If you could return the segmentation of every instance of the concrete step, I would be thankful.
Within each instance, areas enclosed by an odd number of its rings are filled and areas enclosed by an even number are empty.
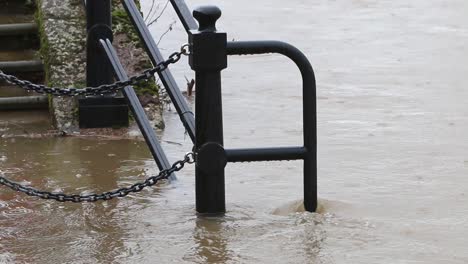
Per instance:
[[[35,10],[34,5],[35,1],[31,0],[0,0],[0,15],[7,15],[11,14],[20,15],[29,14],[33,14]]]
[[[34,83],[43,83],[44,79],[44,66],[41,60],[31,60],[29,61],[0,61],[0,70],[6,73],[17,77],[17,78],[30,81]],[[0,87],[6,85],[10,85],[4,81],[0,81]]]
[[[44,79],[44,66],[41,60],[32,60],[30,61],[6,61],[0,62],[0,69],[7,74],[13,75],[20,79],[28,80],[34,83],[43,83]],[[8,85],[5,81],[0,81],[0,85]]]
[[[30,96],[35,96],[42,95],[35,92],[31,91],[24,90],[24,89],[14,85],[10,84],[2,84],[4,85],[0,85],[0,98],[7,97],[11,97]],[[38,82],[41,83],[43,82]]]
[[[0,25],[0,36],[16,36],[20,35],[37,34],[38,30],[38,27],[36,23],[16,23],[12,24],[6,24]]]
[[[28,61],[4,61],[0,62],[0,70],[8,74],[24,73],[28,72],[43,72],[44,70],[44,66],[41,60],[30,60]]]
[[[46,133],[53,128],[48,111],[49,110],[43,110],[33,109],[35,110],[11,111],[0,111],[0,137],[19,136],[17,135],[31,136],[38,135]]]
[[[31,96],[9,97],[0,97],[0,110],[15,110],[36,109],[47,109],[48,107],[48,97],[43,95],[39,95],[41,96]]]
[[[44,82],[44,77],[45,77],[43,72],[26,72],[22,73],[18,73],[12,74],[14,76],[18,78],[18,79],[30,81],[30,82],[38,84],[43,84]],[[2,89],[2,87],[9,86],[11,86],[12,85],[4,81],[0,80],[0,89]]]
[[[42,61],[38,60],[37,52],[40,42],[38,36],[38,27],[34,21],[34,0],[0,0],[0,69],[6,73],[16,76],[21,79],[25,79],[37,83],[43,83],[44,75],[44,66]],[[13,110],[44,109],[48,109],[48,97],[44,95],[40,95],[33,92],[28,92],[23,89],[4,82],[0,81],[0,110],[4,111]]]
[[[39,49],[40,42],[38,36],[38,26],[34,23],[18,23],[14,24],[6,24],[0,25],[0,39],[1,37],[0,46],[0,50],[14,50],[35,49]]]
[[[7,97],[18,97],[23,96],[38,95],[32,92],[29,92],[19,87],[11,85],[6,84],[1,86],[0,87],[0,98]]]
[[[4,51],[0,51],[0,62],[11,61],[28,61],[37,60],[39,57],[38,51],[30,49],[28,50],[22,50]]]
[[[0,14],[0,24],[9,24],[26,23],[30,23],[34,22],[34,15],[32,14],[21,15],[15,14]]]

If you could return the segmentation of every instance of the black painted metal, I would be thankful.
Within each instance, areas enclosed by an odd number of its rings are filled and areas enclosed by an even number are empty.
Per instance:
[[[207,175],[212,175],[224,170],[224,169],[227,164],[227,160],[226,153],[222,145],[212,142],[210,142],[203,145],[197,149],[197,159],[196,163],[197,169]],[[223,191],[223,188],[218,190]]]
[[[278,53],[286,56],[296,63],[301,73],[303,81],[303,99],[304,147],[307,151],[303,154],[304,164],[304,204],[307,211],[315,211],[317,207],[317,129],[316,125],[317,121],[316,114],[316,86],[315,75],[312,67],[306,56],[300,50],[289,44],[278,41],[240,41],[236,42],[231,42],[227,43],[227,51],[229,55],[265,54],[266,53]],[[249,155],[252,157],[261,158],[260,153],[255,153],[255,150],[251,150],[255,155]],[[229,157],[229,150],[227,152]]]
[[[282,160],[304,160],[304,204],[307,211],[315,211],[317,207],[317,148],[316,115],[316,94],[315,77],[312,67],[304,54],[294,47],[284,42],[270,41],[226,42],[226,34],[216,31],[215,22],[221,16],[221,11],[216,7],[212,6],[200,8],[194,11],[193,15],[199,22],[199,27],[189,12],[188,8],[183,0],[170,0],[189,36],[191,55],[189,61],[192,69],[196,71],[197,91],[196,107],[197,119],[195,119],[169,70],[165,70],[159,75],[187,131],[195,145],[199,160],[196,170],[196,205],[198,213],[225,213],[224,168],[227,162],[263,161]],[[221,90],[221,71],[227,67],[227,55],[265,54],[263,53],[277,53],[285,55],[295,62],[301,72],[303,80],[303,108],[304,130],[304,147],[291,147],[223,150],[223,136]],[[163,58],[142,17],[133,0],[122,0],[123,5],[136,29],[145,48],[154,64],[162,62]],[[108,53],[113,51],[110,42],[106,44]],[[113,64],[119,64],[115,54],[109,57],[114,60]]]
[[[225,212],[225,197],[224,168],[221,164],[225,164],[223,155],[219,154],[224,152],[223,145],[223,126],[221,92],[221,71],[227,67],[227,58],[226,47],[227,37],[226,33],[217,32],[215,26],[216,20],[221,16],[221,12],[217,7],[211,6],[205,6],[197,9],[193,12],[200,25],[199,31],[193,31],[188,38],[191,45],[191,54],[189,60],[190,66],[196,73],[197,92],[196,97],[196,137],[195,148],[198,153],[198,159],[205,160],[211,160],[211,168],[197,164],[195,178],[196,176],[196,209],[198,213],[205,214],[221,214]],[[205,147],[209,149],[204,151]]]
[[[79,99],[79,124],[80,128],[102,128],[111,127],[115,128],[124,127],[128,127],[129,123],[128,116],[128,108],[124,98],[112,97],[91,97],[83,99]]]
[[[308,150],[304,147],[280,147],[278,148],[267,148],[245,149],[227,149],[225,150],[227,157],[228,162],[247,162],[270,161],[293,160],[300,160],[305,158]]]
[[[129,86],[124,88],[122,92],[126,99],[128,105],[131,110],[133,115],[148,146],[152,155],[160,170],[169,169],[171,165],[168,160],[144,111],[132,86]],[[108,40],[101,40],[100,42],[108,60],[112,66],[116,77],[121,81],[128,80],[128,76],[125,70],[121,64],[117,54],[110,41]],[[176,178],[175,174],[172,174],[169,179],[175,180]]]
[[[95,25],[102,24],[110,26],[112,25],[111,8],[111,0],[96,0],[92,1],[86,1],[85,4],[86,10],[87,28],[88,30]]]
[[[111,14],[111,0],[96,0],[88,2],[86,6],[87,30],[88,34],[87,43],[87,86],[98,86],[102,84],[107,84],[112,83],[113,80],[112,69],[110,65],[101,63],[105,60],[105,56],[106,56],[100,47],[99,40],[102,39],[112,39],[112,32],[111,25],[112,27]]]
[[[109,84],[113,82],[113,70],[110,64],[103,63],[107,57],[100,45],[100,39],[113,39],[111,11],[111,0],[93,0],[85,3],[87,22],[87,56],[86,79],[87,86],[94,87],[104,84]],[[100,96],[89,98],[83,98],[79,100],[79,123],[81,128],[115,127],[128,126],[128,107],[120,102],[125,101],[122,97],[113,99],[111,94],[106,96]]]
[[[170,0],[171,3],[176,12],[184,27],[188,34],[192,30],[196,30],[198,27],[197,23],[193,17],[189,9],[185,3],[184,0]]]
[[[195,142],[195,120],[194,115],[184,98],[174,78],[169,69],[167,69],[158,74],[179,115],[184,126],[193,142]],[[153,64],[155,65],[165,60],[164,59],[155,42],[138,9],[133,0],[122,0],[122,3],[136,29],[139,36]]]
[[[316,111],[316,91],[315,76],[312,67],[304,54],[294,47],[286,43],[277,41],[257,41],[255,42],[231,42],[227,43],[227,51],[228,55],[240,55],[253,54],[276,53],[282,54],[293,60],[299,68],[301,72],[303,80],[303,108],[304,130],[304,147],[298,147],[272,148],[248,149],[237,149],[225,150],[226,160],[230,162],[262,161],[283,160],[304,160],[304,202],[306,210],[314,212],[317,206],[317,144]],[[193,18],[189,15],[188,8],[183,0],[170,0],[183,25],[189,36],[196,30],[196,23]],[[208,21],[212,19],[216,20],[219,17],[213,16],[210,18],[205,16],[206,21],[201,21],[196,17],[200,25],[200,31],[206,30],[211,31],[216,28],[210,28],[210,25],[214,27],[214,21]],[[200,56],[215,56],[216,52],[213,48],[212,43],[204,43],[205,51],[210,51],[213,53]],[[197,106],[200,99],[200,85],[206,86],[207,84],[199,82],[200,77],[197,73]],[[204,115],[212,115],[211,111],[201,114],[197,107],[196,111],[198,118],[208,118]],[[195,16],[200,15],[199,11],[206,12],[214,11],[206,9],[193,12]],[[193,58],[197,56],[197,50],[192,50],[193,54]],[[212,76],[207,79],[218,79]],[[214,82],[208,85],[219,85]],[[218,54],[221,59],[224,56]],[[221,114],[221,107],[218,112]],[[197,133],[200,133],[197,126]],[[216,7],[207,7],[211,9]],[[212,188],[218,188],[216,185]]]

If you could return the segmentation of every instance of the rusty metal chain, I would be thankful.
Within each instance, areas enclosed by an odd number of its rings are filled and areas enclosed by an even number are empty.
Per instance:
[[[132,76],[127,81],[118,81],[112,84],[106,84],[95,87],[77,88],[68,88],[48,87],[44,85],[38,85],[26,80],[21,80],[14,76],[6,74],[0,70],[0,79],[29,91],[33,91],[37,93],[48,94],[55,96],[76,96],[83,95],[87,96],[92,95],[100,95],[114,93],[126,87],[127,86],[134,85],[141,81],[153,78],[155,73],[161,72],[168,68],[169,65],[178,62],[182,55],[189,55],[188,44],[184,44],[179,51],[171,54],[166,61],[164,61],[158,64],[153,68],[145,70],[139,75]]]
[[[171,174],[184,168],[185,164],[191,164],[195,163],[196,153],[190,152],[185,155],[183,160],[180,160],[176,162],[168,169],[163,170],[156,176],[149,177],[143,182],[136,183],[131,186],[99,194],[81,195],[72,195],[61,193],[55,193],[44,191],[42,191],[16,183],[4,177],[0,176],[0,184],[8,187],[16,191],[24,193],[30,196],[33,196],[45,199],[55,200],[61,202],[74,202],[74,203],[103,201],[110,200],[117,197],[124,197],[131,193],[139,192],[145,188],[155,185],[159,181],[163,179],[167,179]]]

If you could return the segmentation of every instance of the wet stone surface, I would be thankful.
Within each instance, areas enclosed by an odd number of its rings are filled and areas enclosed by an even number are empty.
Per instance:
[[[75,87],[80,84],[85,84],[85,69],[86,57],[85,50],[86,36],[85,15],[82,1],[78,0],[54,1],[56,0],[39,0],[39,13],[38,18],[41,22],[42,29],[41,30],[41,51],[46,67],[46,81],[49,86],[62,87]],[[55,126],[58,130],[69,133],[78,131],[77,115],[77,102],[75,98],[52,98],[52,108]]]

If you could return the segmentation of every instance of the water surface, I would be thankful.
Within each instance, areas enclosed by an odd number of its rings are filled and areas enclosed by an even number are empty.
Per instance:
[[[318,89],[319,194],[323,208],[318,215],[298,211],[301,197],[301,162],[229,164],[226,171],[227,213],[224,218],[197,218],[194,212],[194,179],[192,166],[178,174],[178,180],[124,199],[102,203],[78,205],[39,201],[0,189],[0,262],[95,263],[387,263],[468,263],[465,238],[468,234],[467,173],[468,157],[466,135],[468,128],[465,81],[466,74],[468,3],[462,0],[370,1],[361,0],[313,1],[298,0],[282,1],[211,1],[189,0],[190,7],[213,2],[225,11],[218,28],[227,31],[230,40],[278,39],[292,43],[305,52],[316,70]],[[143,142],[131,140],[108,140],[92,138],[63,138],[43,139],[9,138],[1,140],[0,169],[10,178],[39,187],[67,191],[96,191],[123,186],[158,172]],[[275,54],[249,57],[229,58],[229,68],[223,72],[223,95],[226,147],[283,146],[302,144],[300,74],[291,62]],[[171,161],[181,158],[192,146],[172,108],[165,113],[167,128],[161,135]],[[179,23],[161,42],[167,56],[187,40]],[[194,75],[183,61],[172,69],[182,87]],[[169,8],[160,23],[152,28],[156,40],[176,16]],[[145,0],[142,6],[148,11],[152,2]]]

